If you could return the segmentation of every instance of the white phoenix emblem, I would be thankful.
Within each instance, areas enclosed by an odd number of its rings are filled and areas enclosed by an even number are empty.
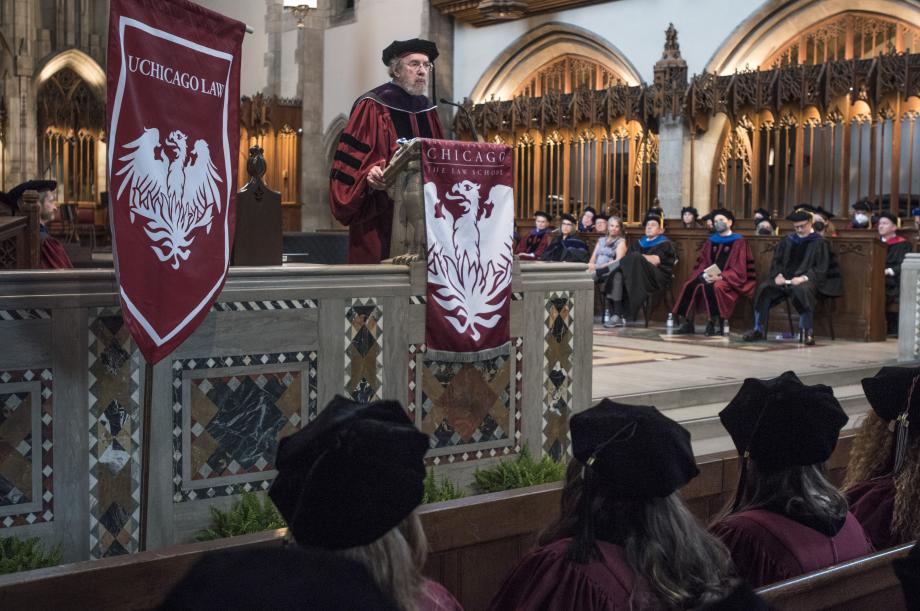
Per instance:
[[[449,313],[445,318],[459,334],[468,334],[476,342],[481,338],[480,328],[493,328],[502,320],[501,311],[508,297],[505,293],[511,282],[512,260],[513,191],[510,186],[496,185],[491,188],[486,202],[481,202],[480,185],[467,179],[453,185],[441,201],[436,183],[428,182],[423,187],[427,206],[433,210],[433,218],[428,224],[429,251],[428,279],[436,288],[432,293],[433,300]]]
[[[128,187],[130,219],[133,224],[136,215],[145,219],[145,232],[153,243],[151,247],[161,262],[172,260],[172,269],[179,269],[181,262],[189,259],[195,231],[203,226],[209,234],[215,211],[220,212],[220,192],[217,184],[222,181],[213,163],[208,143],[201,139],[196,140],[190,152],[188,148],[188,137],[181,131],[172,131],[162,145],[158,128],[145,128],[143,133],[135,140],[122,146],[131,151],[119,159],[124,165],[115,175],[124,176],[118,190],[118,198]]]

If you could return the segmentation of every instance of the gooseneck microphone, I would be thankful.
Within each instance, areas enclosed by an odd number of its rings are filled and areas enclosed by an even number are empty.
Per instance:
[[[459,109],[464,115],[470,126],[475,141],[479,142],[483,142],[483,139],[479,136],[470,112],[466,107],[458,103],[450,101],[444,98],[440,98],[439,103],[450,105]]]

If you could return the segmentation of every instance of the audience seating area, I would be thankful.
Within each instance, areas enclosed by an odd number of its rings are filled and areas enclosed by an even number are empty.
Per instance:
[[[555,483],[422,506],[420,515],[431,546],[426,575],[443,583],[469,611],[483,609],[507,573],[533,543],[537,534],[557,514],[562,484]],[[141,609],[155,605],[174,582],[179,580],[195,560],[208,551],[284,544],[284,529],[211,542],[180,545],[153,551],[73,564],[0,577],[0,597],[6,609],[35,608],[35,600],[41,600],[44,608],[91,608],[99,611]],[[912,545],[904,545],[841,565],[763,588],[760,593],[779,610],[849,609],[905,609],[899,586],[892,570],[892,561],[907,554]],[[707,523],[722,507],[736,485],[738,462],[735,453],[722,453],[697,458],[701,474],[684,489],[682,494],[699,520]],[[843,436],[827,466],[835,484],[841,481],[851,448],[852,436]],[[120,584],[116,589],[106,586],[113,583]]]

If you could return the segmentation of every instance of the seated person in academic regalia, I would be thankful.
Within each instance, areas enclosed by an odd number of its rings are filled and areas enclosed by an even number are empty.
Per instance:
[[[846,229],[870,229],[874,224],[874,220],[871,215],[872,209],[867,199],[862,199],[852,205],[851,221],[847,225]]]
[[[904,238],[897,235],[899,220],[895,215],[885,210],[879,216],[877,227],[881,241],[885,244],[887,249],[885,267],[886,318],[888,334],[896,336],[898,329],[898,312],[894,310],[899,301],[901,266],[906,256],[912,249],[911,243]]]
[[[691,334],[695,332],[693,315],[705,307],[708,317],[705,332],[707,336],[722,335],[723,322],[731,317],[737,300],[741,297],[752,298],[756,287],[756,273],[752,251],[742,236],[731,231],[735,218],[730,210],[720,209],[713,212],[715,231],[700,249],[696,265],[677,300],[673,311],[678,320],[683,317],[684,323],[676,330],[677,334]]]
[[[603,235],[607,234],[608,223],[610,216],[604,213],[598,213],[595,217],[595,222],[593,232]]]
[[[583,215],[578,223],[578,232],[595,232],[595,226],[596,210],[591,206],[584,208]]]
[[[739,453],[740,475],[733,503],[710,528],[728,547],[739,575],[755,587],[794,577],[869,554],[874,550],[861,525],[848,510],[846,499],[827,479],[824,464],[835,448],[840,431],[848,419],[830,387],[822,385],[805,386],[790,370],[770,380],[746,379],[738,393],[718,415]]]
[[[813,220],[813,230],[823,237],[837,237],[836,229],[831,221],[834,215],[820,206],[813,206],[809,204],[800,204],[796,209],[806,211],[812,214]]]
[[[535,228],[528,234],[520,238],[515,248],[514,254],[518,254],[520,259],[524,259],[531,260],[540,258],[552,240],[552,235],[550,227],[552,216],[543,211],[537,211],[534,215],[534,220]]]
[[[538,537],[539,547],[529,552],[507,577],[488,608],[494,611],[608,611],[634,609],[691,609],[720,599],[734,587],[730,562],[724,546],[703,530],[682,501],[678,490],[698,474],[688,431],[653,407],[623,405],[605,399],[593,407],[570,417],[573,456],[568,464],[559,517]]]
[[[701,226],[707,229],[709,233],[715,233],[714,222],[714,212],[710,212],[700,217],[699,221]]]
[[[831,262],[828,242],[812,229],[812,215],[805,211],[797,211],[787,217],[793,224],[795,232],[780,240],[775,250],[767,280],[759,285],[754,304],[755,313],[754,328],[743,337],[744,341],[757,341],[765,339],[764,324],[772,307],[788,297],[799,314],[800,335],[799,341],[810,346],[815,345],[813,326],[813,315],[819,290],[826,289],[828,295],[836,292],[839,277],[828,282],[828,271]]]
[[[172,589],[156,609],[160,611],[252,611],[256,610],[289,611],[319,610],[328,611],[405,611],[380,591],[367,569],[354,561],[325,552],[287,547],[232,546],[227,550],[208,552],[195,562],[185,575]]]
[[[424,531],[415,510],[422,501],[425,475],[424,457],[429,447],[429,438],[415,427],[398,401],[384,401],[362,404],[337,396],[304,428],[279,442],[276,461],[278,473],[268,494],[289,526],[289,531],[298,545],[309,548],[320,548],[357,561],[367,568],[384,594],[393,598],[400,608],[422,611],[460,611],[460,605],[444,587],[422,576],[427,547]]]
[[[920,367],[883,367],[874,377],[862,379],[862,385],[867,399],[871,407],[854,441],[843,487],[849,501],[852,512],[861,523],[878,551],[920,538]]]
[[[767,220],[771,219],[771,214],[768,209],[763,208],[759,208],[754,211],[753,218],[753,226],[755,230],[763,220]]]
[[[544,251],[541,257],[541,261],[558,262],[575,262],[584,263],[588,262],[590,255],[587,244],[579,237],[576,229],[577,221],[573,215],[567,213],[560,216],[560,233],[556,234],[549,246]]]
[[[681,210],[681,216],[682,226],[684,229],[701,228],[704,226],[699,221],[699,211],[694,207],[683,207]]]
[[[776,234],[776,226],[772,218],[766,217],[758,221],[755,227],[756,235],[763,236],[770,236]]]
[[[664,222],[660,216],[647,215],[644,221],[645,236],[631,245],[619,266],[611,275],[607,294],[613,306],[613,313],[608,326],[624,326],[627,320],[634,320],[638,310],[652,294],[667,287],[672,279],[673,268],[677,261],[677,256],[673,243],[663,234]]]
[[[58,213],[56,189],[58,183],[53,180],[30,180],[17,186],[2,196],[14,215],[20,214],[19,209],[20,200],[25,191],[34,190],[38,192],[39,215],[40,263],[42,269],[70,269],[74,267],[72,262],[62,243],[57,239],[50,235],[47,226]]]

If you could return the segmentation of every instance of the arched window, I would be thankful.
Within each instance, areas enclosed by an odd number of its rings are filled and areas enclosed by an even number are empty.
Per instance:
[[[72,68],[66,67],[59,70],[41,84],[37,96],[38,105],[39,159],[40,175],[58,179],[63,201],[70,203],[96,203],[104,186],[99,184],[104,178],[105,157],[103,140],[105,117],[105,104],[81,77]]]
[[[595,90],[605,89],[622,81],[622,78],[609,68],[597,62],[585,57],[577,55],[565,55],[544,65],[524,79],[515,91],[513,97],[524,95],[532,97],[538,97],[550,91],[566,94],[580,88]]]
[[[846,59],[868,59],[891,52],[920,53],[920,27],[878,14],[854,11],[840,14],[822,21],[806,29],[785,44],[765,62],[765,66],[774,67],[792,64],[804,64],[811,65]]]

